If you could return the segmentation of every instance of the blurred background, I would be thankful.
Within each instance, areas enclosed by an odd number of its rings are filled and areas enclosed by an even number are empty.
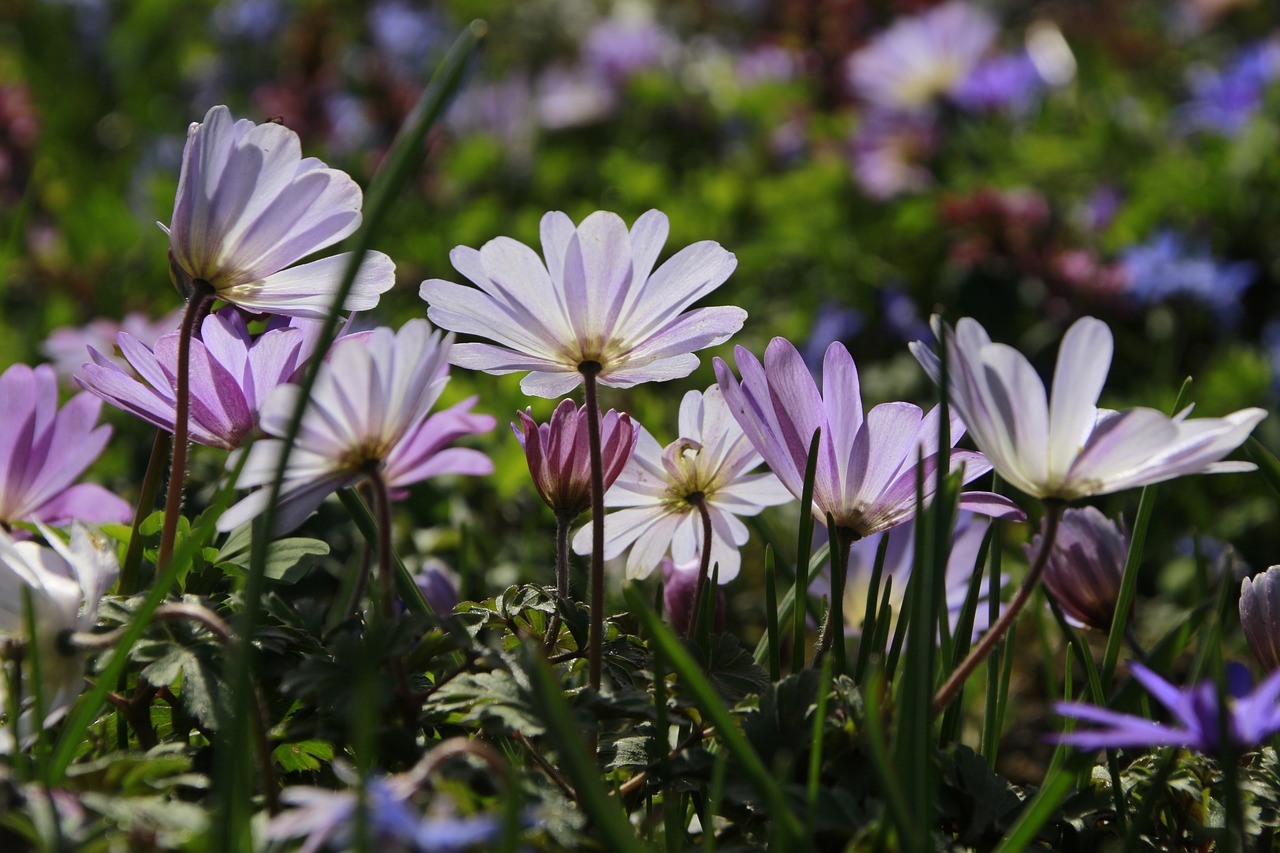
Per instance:
[[[1280,392],[1280,13],[1269,3],[1230,0],[1097,0],[1097,2],[857,2],[857,0],[0,0],[0,363],[83,360],[84,339],[106,339],[131,311],[135,325],[180,307],[157,222],[169,222],[187,124],[225,102],[238,117],[276,118],[298,132],[305,150],[366,183],[432,69],[462,25],[482,17],[491,28],[486,48],[446,119],[430,137],[416,184],[406,188],[377,247],[397,261],[399,284],[368,321],[396,325],[425,311],[417,287],[431,277],[459,280],[447,253],[456,245],[478,246],[499,234],[537,245],[538,220],[547,209],[566,210],[576,221],[597,208],[616,211],[629,220],[655,206],[671,219],[668,254],[692,242],[715,239],[738,255],[738,272],[708,301],[740,305],[751,313],[732,343],[704,354],[702,369],[684,381],[605,394],[604,406],[629,409],[663,444],[675,439],[675,413],[682,393],[713,382],[709,358],[732,359],[732,344],[760,353],[776,334],[808,354],[815,370],[829,341],[844,341],[859,363],[867,405],[900,398],[930,405],[933,395],[906,342],[929,338],[927,318],[976,316],[997,339],[1016,345],[1046,373],[1071,321],[1087,313],[1106,319],[1116,333],[1116,356],[1103,405],[1170,408],[1189,374],[1197,415],[1220,415],[1251,404],[1274,409]],[[529,404],[545,420],[555,401],[524,399],[514,378],[455,373],[447,400],[477,394],[501,426],[481,443],[499,471],[489,479],[426,484],[400,506],[402,548],[412,559],[441,558],[462,577],[464,596],[491,595],[502,583],[551,580],[551,515],[532,491],[522,453],[505,424]],[[1194,478],[1161,488],[1141,586],[1173,607],[1188,607],[1197,541],[1201,554],[1234,554],[1225,571],[1258,571],[1280,560],[1276,502],[1259,477]],[[795,508],[767,513],[731,594],[732,625],[753,634],[762,622],[759,540],[794,541]],[[104,414],[117,427],[96,475],[126,496],[134,495],[150,446],[151,429],[113,410]],[[194,504],[207,500],[223,464],[221,453],[197,447]],[[312,523],[327,539],[347,535],[338,509]],[[1131,520],[1137,496],[1119,495],[1099,503]],[[1280,421],[1264,422],[1257,435],[1280,449]]]

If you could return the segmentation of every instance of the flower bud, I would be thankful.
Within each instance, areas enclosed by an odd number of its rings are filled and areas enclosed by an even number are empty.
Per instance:
[[[1068,509],[1063,515],[1043,577],[1044,585],[1063,610],[1068,622],[1076,626],[1108,632],[1112,623],[1128,548],[1127,536],[1095,507]],[[1036,534],[1027,548],[1028,559],[1034,560],[1039,552],[1043,536]]]
[[[664,581],[664,606],[670,622],[680,634],[691,632],[693,625],[693,607],[701,564],[699,560],[677,566],[670,557],[665,557],[661,564]],[[718,587],[713,591],[716,597],[714,610],[713,631],[719,633],[724,630],[725,614],[727,606],[726,598],[722,588]],[[702,594],[713,594],[709,578]]]
[[[525,451],[532,478],[541,497],[557,514],[573,518],[591,507],[591,475],[586,406],[579,408],[567,398],[558,405],[549,423],[538,425],[528,411],[517,413],[520,423],[511,426]],[[621,473],[635,447],[639,432],[629,415],[610,410],[601,418],[600,429],[604,487],[606,491]]]
[[[1248,643],[1255,657],[1263,668],[1268,671],[1280,670],[1280,565],[1271,567],[1264,572],[1242,581],[1239,603],[1240,620]]]

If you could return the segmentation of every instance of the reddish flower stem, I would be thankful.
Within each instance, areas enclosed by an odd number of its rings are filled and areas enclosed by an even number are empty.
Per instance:
[[[703,546],[699,570],[699,574],[695,587],[693,603],[684,632],[687,637],[692,637],[697,623],[698,614],[701,608],[704,591],[709,579],[711,558],[712,521],[704,497],[699,496],[693,501],[701,513],[703,536]]]
[[[600,418],[597,397],[596,378],[601,366],[595,362],[584,362],[578,366],[584,378],[585,404],[588,410],[588,436],[591,474],[592,546],[590,577],[590,620],[588,666],[588,685],[594,690],[599,690],[601,682],[602,660],[604,595],[604,482]]]

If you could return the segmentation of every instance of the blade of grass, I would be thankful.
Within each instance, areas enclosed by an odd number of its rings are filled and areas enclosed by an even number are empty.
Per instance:
[[[877,613],[879,606],[880,589],[889,540],[889,533],[881,533],[881,538],[877,546],[867,596],[857,655],[855,661],[853,676],[855,683],[861,684],[870,655],[873,650],[882,651],[881,647],[873,645],[877,632]]]
[[[1247,455],[1258,467],[1259,472],[1274,490],[1280,493],[1280,460],[1256,438],[1251,436],[1247,440],[1244,445]]]
[[[1054,816],[1062,802],[1075,790],[1077,773],[1092,764],[1092,756],[1077,755],[1064,763],[1057,772],[1047,777],[1037,793],[1024,808],[1021,815],[999,846],[995,849],[995,853],[1018,853],[1033,846],[1038,832]]]
[[[781,626],[789,623],[795,615],[795,586],[787,590],[778,606],[778,619],[781,633]],[[829,554],[829,543],[823,543],[812,555],[809,561],[809,575],[811,578],[826,560]],[[755,649],[753,654],[755,662],[763,666],[768,656],[767,637],[762,637]],[[819,622],[822,614],[814,600],[806,594],[805,599],[806,612],[802,617],[812,617]]]
[[[826,656],[823,660],[819,681],[813,728],[811,738],[806,793],[806,828],[810,839],[816,834],[816,825],[820,776],[823,754],[823,737],[825,730],[826,711],[832,673],[832,656]]]
[[[956,668],[967,654],[970,648],[977,608],[981,597],[981,583],[985,573],[980,568],[985,565],[998,521],[990,522],[981,542],[964,602],[957,619],[950,668]],[[957,741],[960,735],[961,703],[957,702],[949,706],[944,714],[940,730],[939,743],[943,745]]]
[[[768,656],[770,678],[771,682],[776,683],[781,679],[781,655],[779,631],[779,618],[776,585],[774,552],[771,546],[766,545],[765,554],[766,630],[766,641],[768,645]]]
[[[808,570],[813,531],[812,503],[818,453],[822,429],[816,429],[811,439],[802,490],[801,509],[797,544],[796,575],[793,597],[796,602],[804,601],[807,597],[810,577]],[[794,607],[792,659],[792,672],[799,672],[804,668],[805,616],[806,608]]]
[[[887,749],[887,739],[880,713],[884,700],[885,688],[885,673],[873,667],[868,673],[866,684],[866,717],[862,722],[866,732],[866,743],[873,770],[879,778],[891,819],[898,829],[899,840],[904,844],[916,833],[917,829],[910,812],[904,790]]]

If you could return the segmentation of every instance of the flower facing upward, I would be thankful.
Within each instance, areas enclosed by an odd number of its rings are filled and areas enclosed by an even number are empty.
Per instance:
[[[0,376],[0,522],[37,521],[60,527],[74,518],[90,522],[125,522],[133,515],[129,504],[97,484],[72,484],[103,450],[112,432],[109,426],[94,427],[102,404],[90,394],[78,394],[59,410],[57,406],[58,392],[55,371],[48,365],[33,367],[15,363]]]
[[[1067,621],[1078,627],[1086,627],[1105,632],[1111,628],[1128,550],[1128,539],[1115,524],[1093,506],[1080,509],[1068,509],[1063,514],[1043,576],[1044,584],[1062,610]],[[1042,546],[1042,536],[1037,533],[1026,547],[1027,559],[1032,562]]]
[[[281,533],[299,525],[329,494],[357,483],[376,472],[392,491],[440,474],[486,474],[494,470],[491,461],[477,450],[446,447],[460,436],[488,431],[496,424],[491,416],[470,413],[474,398],[427,416],[448,380],[447,361],[451,337],[444,338],[423,320],[411,320],[397,333],[381,327],[366,338],[341,339],[320,371],[295,444],[290,454],[275,528]],[[245,489],[270,484],[286,442],[274,437],[254,442],[236,485]],[[284,436],[301,388],[293,384],[278,387],[261,407],[260,426],[267,435]],[[217,528],[227,532],[261,513],[266,507],[270,489],[262,489],[241,500],[220,517]],[[233,455],[227,466],[233,469],[239,460]]]
[[[860,538],[904,522],[916,514],[917,457],[924,454],[924,498],[928,502],[935,486],[939,424],[937,407],[926,414],[918,407],[902,401],[875,406],[864,416],[857,369],[847,349],[837,342],[828,347],[824,361],[821,395],[795,346],[777,337],[767,347],[764,365],[742,346],[735,349],[736,364],[744,377],[739,385],[725,361],[714,359],[715,370],[728,407],[759,454],[793,495],[801,498],[810,442],[815,431],[821,429],[812,512],[821,523],[831,513],[837,526],[849,529]],[[997,517],[1024,518],[1023,514],[1008,499],[986,492],[962,492],[959,507]],[[966,483],[991,469],[980,453],[953,449],[950,454],[951,470],[963,469]],[[964,431],[954,420],[949,427],[953,444]]]
[[[238,310],[229,306],[204,319],[199,337],[191,340],[190,438],[200,444],[228,449],[239,447],[253,432],[263,400],[278,386],[294,380],[300,368],[313,353],[318,325],[310,321],[274,322],[254,340]],[[89,392],[171,433],[176,419],[176,385],[179,332],[162,336],[151,349],[127,333],[119,334],[119,348],[132,372],[121,370],[109,357],[90,347],[92,362],[84,364],[77,382]]]
[[[1007,345],[993,343],[978,322],[964,317],[953,331],[935,316],[932,325],[939,340],[945,336],[948,349],[949,397],[973,439],[1003,479],[1032,497],[1071,500],[1159,482],[1187,474],[1249,471],[1256,467],[1248,463],[1218,461],[1241,444],[1266,413],[1261,408],[1244,409],[1222,418],[1188,419],[1189,409],[1172,418],[1150,408],[1136,408],[1117,413],[1096,407],[1112,358],[1112,336],[1106,324],[1089,316],[1076,322],[1065,335],[1058,356],[1051,395],[1047,400],[1044,385],[1026,357]],[[914,342],[910,350],[935,382],[941,381],[940,358],[921,342]]]
[[[1084,749],[1131,748],[1167,745],[1184,747],[1212,756],[1221,752],[1221,727],[1217,686],[1211,681],[1205,681],[1181,690],[1140,664],[1132,663],[1131,670],[1135,679],[1169,711],[1177,725],[1169,725],[1083,703],[1056,703],[1055,710],[1061,715],[1099,724],[1101,728],[1058,735],[1055,739]],[[1234,662],[1227,665],[1226,679],[1227,729],[1235,750],[1244,750],[1257,746],[1280,729],[1280,672],[1274,673],[1250,692],[1251,679],[1244,665]]]
[[[606,516],[604,557],[611,560],[631,545],[627,563],[628,578],[646,577],[669,551],[677,566],[698,561],[703,549],[703,521],[699,504],[706,508],[712,523],[711,564],[719,564],[719,581],[725,584],[737,576],[740,566],[739,547],[747,542],[749,531],[739,519],[791,499],[786,490],[771,473],[747,474],[762,461],[733,419],[718,388],[712,386],[705,394],[692,390],[683,397],[679,416],[680,438],[664,448],[641,426],[635,452],[605,498],[606,506],[622,508]],[[572,544],[578,554],[590,553],[591,528],[580,529]]]
[[[548,424],[537,424],[529,412],[517,412],[521,424],[512,424],[512,428],[526,454],[531,475],[540,496],[559,515],[572,518],[589,509],[591,501],[591,484],[587,418],[589,413],[585,406],[579,409],[571,399],[559,403]],[[608,489],[619,476],[635,448],[639,433],[630,416],[610,410],[600,420],[604,489]]]
[[[287,269],[301,259],[330,246],[354,232],[361,222],[362,191],[348,175],[313,158],[302,158],[298,134],[276,123],[257,125],[248,120],[233,121],[226,106],[214,106],[202,121],[189,127],[171,225],[167,229],[172,273],[183,295],[191,295],[194,281],[206,282],[218,298],[252,310],[319,319],[327,313],[349,256],[337,255]],[[394,266],[387,256],[373,251],[365,259],[343,308],[364,311],[377,305],[379,295],[394,285]]]
[[[1240,621],[1250,649],[1262,667],[1268,671],[1280,670],[1280,566],[1272,566],[1266,572],[1242,580],[1239,604]]]
[[[668,219],[653,209],[640,217],[629,231],[617,214],[596,211],[576,227],[565,213],[549,212],[540,221],[545,265],[531,248],[504,236],[487,242],[479,251],[459,246],[451,253],[452,265],[480,290],[436,279],[423,282],[419,295],[430,304],[427,316],[440,327],[491,339],[499,345],[476,342],[455,345],[451,359],[455,365],[497,374],[531,371],[520,383],[525,394],[553,398],[564,395],[583,381],[583,370],[595,371],[601,384],[617,388],[687,376],[699,363],[693,352],[725,341],[742,326],[747,312],[734,306],[685,309],[723,283],[736,266],[736,258],[717,243],[707,240],[682,249],[655,271],[653,267],[668,235]]]

